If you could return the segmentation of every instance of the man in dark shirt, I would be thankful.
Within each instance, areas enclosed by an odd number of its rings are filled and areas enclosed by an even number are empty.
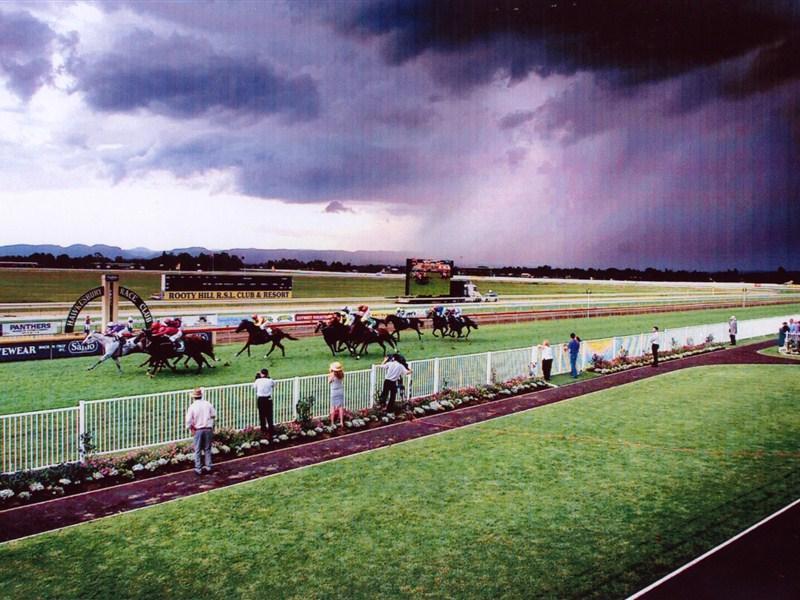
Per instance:
[[[580,349],[580,338],[574,333],[570,333],[570,341],[567,345],[567,349],[569,352],[570,366],[571,370],[570,372],[573,379],[578,377],[577,365],[577,360]]]

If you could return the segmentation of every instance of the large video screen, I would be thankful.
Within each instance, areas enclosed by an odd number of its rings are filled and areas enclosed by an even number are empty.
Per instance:
[[[450,283],[454,270],[454,263],[450,260],[411,258],[406,260],[406,277],[405,292],[407,296],[449,296]]]

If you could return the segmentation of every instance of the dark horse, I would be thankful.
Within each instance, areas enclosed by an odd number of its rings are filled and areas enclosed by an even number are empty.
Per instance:
[[[388,326],[390,323],[394,329],[393,334],[398,342],[400,338],[400,331],[407,329],[411,329],[417,332],[421,341],[422,333],[420,330],[424,325],[422,320],[418,318],[408,317],[398,317],[400,316],[390,314],[385,318],[385,322]]]
[[[394,349],[396,349],[395,341],[390,332],[384,327],[379,327],[376,329],[369,329],[360,319],[356,319],[350,331],[348,347],[351,353],[355,355],[357,359],[363,354],[367,354],[367,349],[370,344],[377,343],[382,347],[384,355],[386,355],[386,348],[385,343],[387,343]]]
[[[461,338],[463,329],[466,328],[467,332],[464,337],[468,339],[471,329],[478,329],[478,324],[467,316],[463,315],[459,318],[457,318],[451,315],[448,319],[448,324],[450,331],[450,336],[454,336],[457,334],[457,338]]]
[[[250,345],[262,345],[270,343],[273,344],[264,358],[268,357],[276,347],[280,348],[283,356],[285,357],[285,349],[281,342],[283,339],[294,340],[298,339],[276,327],[271,327],[272,333],[271,335],[258,327],[250,320],[244,319],[240,323],[235,332],[247,331],[248,335],[248,339],[245,345],[236,355],[237,357],[246,350],[249,357],[250,355]]]
[[[349,337],[349,328],[339,321],[327,322],[323,321],[319,321],[314,333],[318,333],[321,331],[324,339],[331,351],[333,356],[348,347]]]
[[[432,320],[432,335],[436,336],[436,331],[440,331],[442,338],[449,334],[449,326],[448,319],[437,314],[431,308],[427,314]]]
[[[151,356],[145,364],[149,364],[148,373],[152,377],[166,365],[174,371],[174,366],[169,363],[170,359],[187,357],[187,365],[190,358],[198,364],[198,373],[202,370],[203,365],[213,368],[214,366],[204,357],[207,355],[216,361],[213,349],[213,344],[199,335],[186,335],[182,337],[183,351],[179,352],[171,340],[167,336],[153,335],[149,330],[145,330],[136,337],[136,342],[144,352]]]

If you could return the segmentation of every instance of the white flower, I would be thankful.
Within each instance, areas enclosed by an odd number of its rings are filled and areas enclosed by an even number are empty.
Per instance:
[[[419,415],[423,415],[425,414],[425,410],[421,407],[415,407],[413,410],[414,414]]]
[[[269,440],[267,439],[261,439],[259,443],[263,446],[265,446],[269,445]]]
[[[32,492],[40,491],[44,490],[44,485],[39,482],[34,482],[30,484],[29,485],[29,490]]]
[[[324,429],[321,427],[316,427],[315,430],[316,433],[320,434],[324,432]]]
[[[1,490],[0,491],[0,500],[6,500],[11,498],[15,495],[12,489],[3,489]]]
[[[57,482],[63,486],[71,485],[71,480],[67,478],[63,478],[61,479]]]
[[[160,465],[159,465],[158,461],[150,461],[145,465],[145,469],[146,469],[152,472],[156,470]]]
[[[25,491],[18,493],[18,498],[21,500],[26,500],[30,499],[31,496],[30,492]]]
[[[308,430],[306,433],[307,437],[315,437],[317,434],[318,433],[314,430]]]
[[[380,420],[384,423],[388,423],[389,421],[388,417],[386,416],[385,416]]]
[[[64,493],[64,488],[60,486],[55,486],[53,489],[53,493],[57,495],[63,495]]]
[[[144,470],[144,465],[137,463],[132,466],[131,470],[135,472]]]
[[[161,466],[165,465],[168,463],[167,459],[163,458],[159,458],[156,462]]]
[[[109,476],[113,477],[119,474],[119,472],[116,468],[112,468],[108,473],[108,477]]]
[[[94,480],[99,480],[104,478],[103,474],[98,471],[97,471],[93,473],[92,476]]]
[[[353,426],[353,422],[348,420],[349,421],[345,421],[345,427],[350,428]]]
[[[229,446],[225,445],[221,445],[219,448],[222,453],[230,453],[231,449]]]
[[[284,442],[288,440],[288,435],[284,434],[281,434],[277,439]]]
[[[217,446],[212,446],[211,450],[211,454],[214,455],[215,455],[219,454],[220,450]]]
[[[251,446],[250,442],[243,442],[241,446],[242,449],[250,449],[251,447]]]

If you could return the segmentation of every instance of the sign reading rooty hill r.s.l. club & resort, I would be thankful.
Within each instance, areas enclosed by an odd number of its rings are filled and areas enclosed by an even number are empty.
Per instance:
[[[286,299],[292,298],[292,277],[286,276],[264,275],[224,275],[202,274],[162,274],[162,297],[166,300],[188,301],[193,300],[221,301],[230,300],[253,300]]]

